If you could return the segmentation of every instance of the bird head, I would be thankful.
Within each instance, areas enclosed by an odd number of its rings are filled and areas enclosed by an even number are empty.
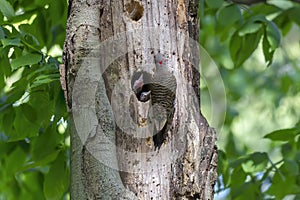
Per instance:
[[[141,91],[144,84],[143,74],[141,74],[139,78],[136,80],[135,80],[132,88],[135,93],[136,94],[140,92]]]
[[[161,53],[159,53],[155,55],[155,63],[156,67],[162,67],[163,68],[167,66],[166,63],[166,61],[164,57]]]

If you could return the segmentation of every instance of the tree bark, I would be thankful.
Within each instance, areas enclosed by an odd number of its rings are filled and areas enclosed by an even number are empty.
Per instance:
[[[94,0],[86,1],[70,0],[64,56],[65,69],[61,69],[62,79],[66,84],[66,96],[68,107],[70,111],[71,149],[71,199],[212,199],[216,175],[217,154],[215,145],[216,137],[215,131],[209,126],[200,111],[199,70],[199,61],[198,34],[199,30],[198,15],[198,0],[139,1],[131,0]],[[151,138],[153,134],[153,126],[149,117],[151,113],[151,106],[149,102],[143,103],[138,101],[131,88],[134,73],[141,70],[153,75],[154,65],[153,56],[159,52],[163,53],[168,62],[168,67],[176,78],[177,86],[174,115],[171,129],[168,133],[168,138],[159,150],[154,148]]]

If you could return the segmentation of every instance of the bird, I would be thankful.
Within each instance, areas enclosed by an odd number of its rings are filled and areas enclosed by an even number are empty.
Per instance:
[[[146,102],[151,99],[150,98],[151,93],[150,86],[152,77],[151,74],[148,73],[144,71],[139,71],[134,74],[132,80],[132,89],[136,96],[139,101],[144,102]]]
[[[167,137],[169,129],[171,128],[174,115],[175,108],[175,104],[176,92],[177,84],[175,76],[168,70],[167,61],[161,53],[157,53],[154,58],[155,60],[155,69],[149,88],[151,92],[152,118],[153,123],[154,121],[154,128],[153,141],[155,149],[160,149],[162,144],[164,143]]]
[[[137,99],[142,102],[146,102],[151,100],[151,113],[150,120],[153,124],[153,130],[154,132],[152,138],[154,144],[154,148],[159,150],[167,138],[168,132],[171,127],[174,115],[175,107],[176,90],[177,86],[176,79],[174,75],[168,70],[167,61],[161,53],[157,53],[154,57],[155,63],[154,73],[152,75],[147,72],[141,71],[134,73],[132,80],[132,89],[135,94]]]

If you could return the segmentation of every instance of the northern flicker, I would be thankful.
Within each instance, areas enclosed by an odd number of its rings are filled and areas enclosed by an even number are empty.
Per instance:
[[[154,123],[154,133],[153,137],[154,147],[159,149],[164,142],[167,136],[167,133],[171,127],[174,114],[175,107],[174,102],[175,104],[176,91],[177,85],[175,76],[168,70],[167,62],[166,61],[162,54],[159,53],[155,55],[155,71],[152,78],[150,86],[151,95],[152,113],[152,120]]]
[[[139,101],[144,102],[151,100],[152,113],[150,119],[154,125],[153,141],[155,149],[159,149],[164,142],[167,136],[168,131],[171,127],[175,109],[174,105],[176,94],[176,90],[177,86],[175,77],[168,69],[167,63],[165,59],[162,54],[158,53],[155,57],[155,71],[153,75],[151,75],[147,72],[143,71],[136,72],[133,76],[132,83],[132,89],[136,96]]]
[[[151,93],[150,86],[152,77],[149,73],[142,71],[138,71],[140,72],[136,72],[133,76],[132,83],[132,89],[136,96],[139,101],[144,102],[148,101],[150,98]]]

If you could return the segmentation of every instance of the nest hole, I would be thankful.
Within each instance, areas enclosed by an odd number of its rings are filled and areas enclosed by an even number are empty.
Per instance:
[[[132,0],[131,1],[131,2],[126,4],[125,7],[125,9],[129,16],[132,20],[137,21],[141,19],[143,15],[144,11],[144,9],[140,2],[139,2]]]

